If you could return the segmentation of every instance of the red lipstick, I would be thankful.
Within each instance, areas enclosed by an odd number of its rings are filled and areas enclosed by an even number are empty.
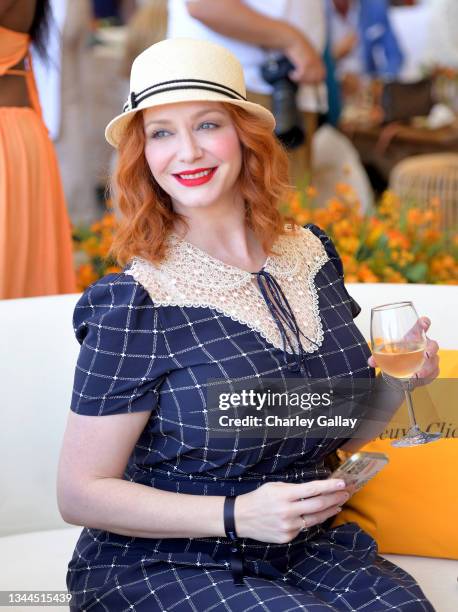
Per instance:
[[[203,168],[191,170],[184,171],[179,174],[172,174],[177,180],[181,184],[188,187],[197,186],[204,184],[210,181],[213,177],[218,167],[212,168]],[[194,175],[203,173],[207,173],[205,175],[193,178],[186,178],[186,175]]]

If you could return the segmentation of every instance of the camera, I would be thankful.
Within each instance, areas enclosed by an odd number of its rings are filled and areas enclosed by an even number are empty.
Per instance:
[[[285,55],[269,58],[261,67],[261,74],[264,80],[273,87],[272,98],[272,112],[276,121],[275,133],[278,139],[289,149],[293,149],[298,147],[305,141],[305,131],[302,117],[298,110],[296,103],[296,94],[299,86],[289,78],[288,73],[295,67]]]

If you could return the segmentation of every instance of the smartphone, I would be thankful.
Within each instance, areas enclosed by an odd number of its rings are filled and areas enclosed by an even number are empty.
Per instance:
[[[382,453],[370,452],[357,452],[350,457],[335,470],[329,477],[333,479],[340,479],[344,480],[347,486],[351,486],[358,490],[380,471],[389,461],[388,456]]]

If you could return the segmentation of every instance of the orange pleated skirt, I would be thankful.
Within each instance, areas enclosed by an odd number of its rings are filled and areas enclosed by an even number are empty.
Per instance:
[[[34,109],[27,107],[0,107],[0,299],[28,297],[77,292],[76,286],[71,235],[71,226],[67,210],[55,152],[45,126]]]

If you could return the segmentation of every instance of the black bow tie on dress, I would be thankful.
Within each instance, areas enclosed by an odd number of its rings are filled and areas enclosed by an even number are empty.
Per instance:
[[[268,271],[262,270],[254,274],[263,297],[278,328],[283,342],[284,360],[289,371],[294,372],[306,372],[308,377],[311,377],[307,361],[307,355],[301,343],[301,335],[318,348],[318,344],[306,336],[300,329],[293,311],[284,293],[276,279]],[[288,363],[288,359],[286,349],[287,344],[293,353],[295,358],[295,363]],[[285,327],[292,333],[297,342],[298,352],[296,352]],[[270,296],[266,288],[270,289]]]

